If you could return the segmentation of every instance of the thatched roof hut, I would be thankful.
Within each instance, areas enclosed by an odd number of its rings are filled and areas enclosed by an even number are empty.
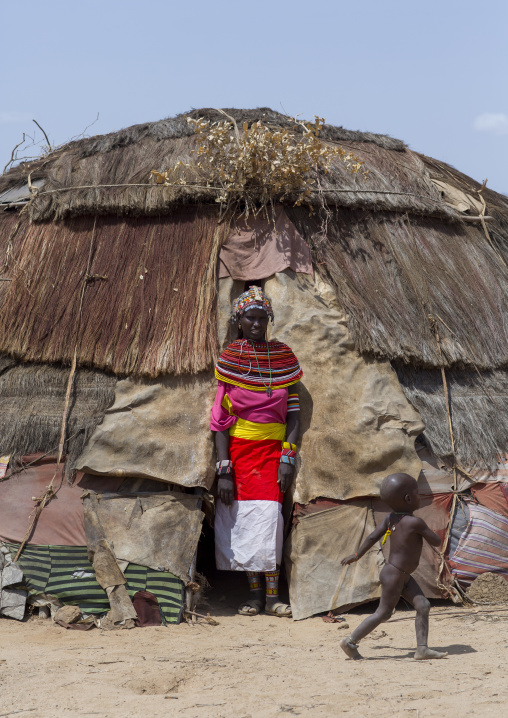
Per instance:
[[[79,466],[99,474],[143,476],[209,489],[213,476],[211,444],[204,421],[212,385],[210,372],[227,333],[226,306],[244,288],[234,275],[218,281],[218,259],[231,231],[227,221],[220,221],[216,187],[191,181],[168,186],[151,181],[151,170],[166,171],[180,162],[191,164],[199,142],[187,119],[225,120],[222,112],[206,109],[69,143],[33,162],[17,166],[0,178],[0,314],[1,394],[11,398],[0,417],[1,453],[18,455],[53,450],[58,442],[68,369],[75,356],[78,372],[67,426],[68,450],[73,459],[86,450]],[[323,495],[337,501],[375,495],[384,471],[395,468],[417,471],[421,465],[413,447],[415,436],[422,435],[432,453],[448,465],[492,471],[508,448],[508,417],[503,408],[508,392],[508,267],[508,199],[442,163],[410,150],[403,142],[386,136],[323,125],[320,137],[326,145],[342,147],[363,159],[369,175],[354,175],[337,159],[303,206],[295,206],[295,195],[283,197],[284,213],[310,249],[315,278],[290,271],[251,279],[262,280],[280,305],[276,335],[290,343],[302,360],[312,424],[304,428],[301,466],[295,499],[304,505]],[[131,437],[114,446],[115,461],[105,460],[104,437],[95,440],[95,463],[90,457],[89,437],[116,396],[102,426],[108,427],[108,415],[125,418],[125,407],[140,407],[157,385],[159,409],[145,421],[155,420],[157,441],[142,450]],[[240,126],[257,122],[298,135],[303,130],[289,118],[266,108],[225,111]],[[203,453],[198,462],[186,450],[191,408],[183,406],[190,391],[198,405],[192,420],[203,436]],[[149,454],[168,451],[164,426],[171,424],[176,439],[171,461],[155,468]],[[349,413],[351,426],[362,413],[366,428],[349,447],[343,415]],[[369,444],[376,431],[383,449],[351,461],[361,442]],[[334,384],[331,392],[311,383],[313,374]],[[170,421],[163,414],[168,404],[173,407]],[[336,374],[346,356],[348,369]],[[312,340],[312,352],[303,346]]]

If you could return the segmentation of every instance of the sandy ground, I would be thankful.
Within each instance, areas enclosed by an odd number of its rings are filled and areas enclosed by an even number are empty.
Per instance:
[[[251,618],[234,614],[238,595],[225,595],[217,587],[210,593],[208,610],[221,622],[216,626],[201,624],[102,632],[95,628],[88,632],[68,631],[47,620],[36,618],[23,623],[0,619],[0,716],[14,715],[31,718],[63,718],[67,716],[150,717],[162,716],[255,718],[288,715],[422,718],[477,715],[502,717],[508,715],[506,668],[508,656],[508,604],[464,610],[442,602],[432,607],[430,646],[449,651],[448,659],[426,662],[413,661],[414,641],[413,612],[404,609],[396,612],[390,621],[362,642],[361,648],[366,660],[357,663],[346,659],[337,644],[346,632],[318,617],[298,622],[261,615]],[[347,619],[353,629],[374,604],[350,612]]]

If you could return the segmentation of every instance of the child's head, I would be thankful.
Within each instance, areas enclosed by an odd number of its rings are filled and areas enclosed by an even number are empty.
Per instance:
[[[380,491],[380,497],[393,511],[400,512],[410,512],[419,508],[420,502],[416,480],[408,474],[402,473],[396,473],[388,476],[383,480]]]

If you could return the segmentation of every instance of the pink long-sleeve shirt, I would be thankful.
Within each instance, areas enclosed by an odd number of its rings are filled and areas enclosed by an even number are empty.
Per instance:
[[[288,388],[277,389],[273,390],[272,396],[268,397],[266,391],[254,391],[242,388],[222,381],[218,381],[217,391],[211,414],[211,420],[210,427],[212,431],[224,431],[234,425],[239,418],[258,423],[286,423],[288,408]],[[226,394],[231,402],[234,415],[230,415],[228,411],[221,405]]]

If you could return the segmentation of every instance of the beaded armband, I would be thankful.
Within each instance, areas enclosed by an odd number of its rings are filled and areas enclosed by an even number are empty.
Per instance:
[[[297,445],[286,442],[283,442],[282,447],[282,451],[280,461],[282,463],[290,464],[294,466],[297,453]]]
[[[227,475],[232,477],[233,471],[233,466],[232,461],[228,460],[216,461],[216,475],[220,477]]]

